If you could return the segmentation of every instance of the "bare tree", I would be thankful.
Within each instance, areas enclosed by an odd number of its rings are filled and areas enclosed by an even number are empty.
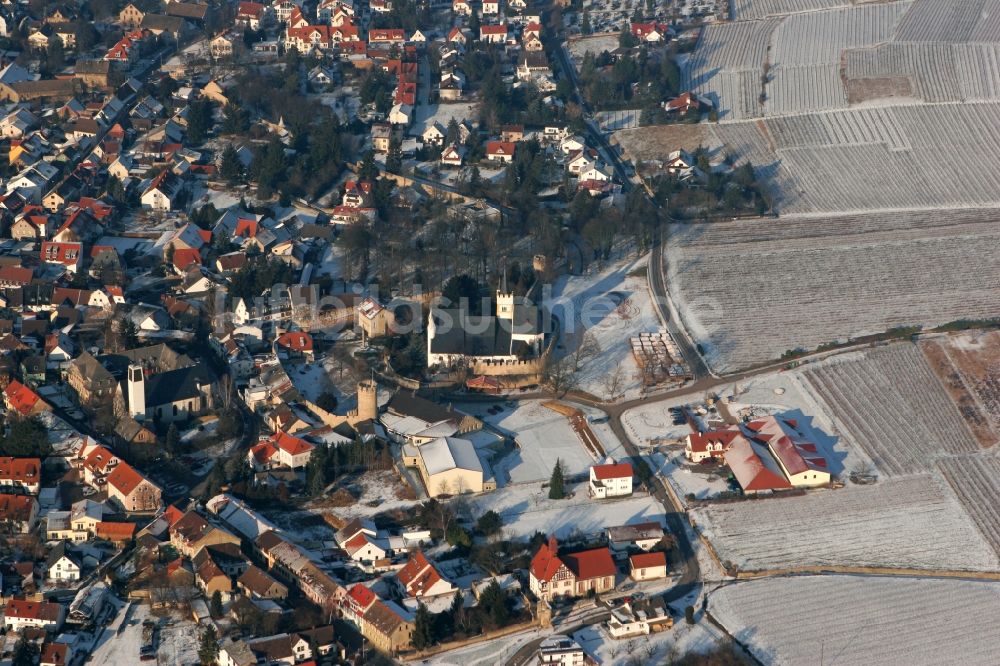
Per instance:
[[[573,359],[568,356],[558,360],[549,359],[546,365],[545,374],[545,381],[553,392],[559,395],[563,395],[577,386],[577,378],[573,366]]]
[[[608,395],[608,400],[614,400],[620,391],[625,378],[625,374],[621,362],[618,362],[610,373],[605,376],[604,383],[604,387]]]
[[[585,331],[580,338],[573,355],[573,370],[578,371],[581,363],[596,356],[601,352],[601,348],[598,342],[594,336],[590,331]]]

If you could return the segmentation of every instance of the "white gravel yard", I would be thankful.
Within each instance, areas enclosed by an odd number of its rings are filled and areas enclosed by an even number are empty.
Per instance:
[[[1000,623],[1000,583],[942,580],[848,576],[807,576],[743,581],[716,590],[709,595],[708,612],[742,644],[746,645],[760,662],[778,666],[820,663],[820,654],[825,655],[823,663],[841,666],[880,664],[905,664],[909,666],[936,666],[942,664],[993,665],[1000,650],[1000,634],[991,629]]]
[[[690,514],[713,545],[721,560],[730,562],[745,570],[774,570],[788,567],[823,566],[862,566],[935,570],[1000,571],[1000,560],[943,482],[927,475],[892,478],[867,486],[848,486],[842,489],[810,491],[807,495],[713,504],[692,509]]]

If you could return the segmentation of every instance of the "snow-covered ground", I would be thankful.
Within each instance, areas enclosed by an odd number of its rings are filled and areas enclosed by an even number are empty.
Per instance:
[[[674,448],[661,453],[651,453],[644,456],[651,468],[663,478],[669,481],[674,490],[683,502],[690,493],[698,500],[708,499],[729,489],[727,481],[728,469],[688,463],[680,449]]]
[[[720,638],[718,630],[704,622],[688,625],[681,620],[672,629],[650,635],[618,640],[611,637],[601,625],[589,626],[574,633],[573,637],[596,662],[602,666],[623,666],[630,663],[663,664],[671,663],[677,658],[686,654],[705,654],[719,646]]]
[[[394,471],[371,471],[352,479],[350,486],[352,491],[357,493],[357,501],[346,507],[336,507],[325,505],[322,499],[306,504],[313,512],[332,514],[346,520],[357,517],[370,517],[383,512],[395,509],[411,507],[417,503],[413,500],[397,499],[397,493],[402,487],[402,483]]]
[[[690,514],[713,545],[721,560],[728,560],[746,570],[766,570],[806,566],[857,566],[974,571],[1000,571],[1000,560],[943,482],[927,474],[880,481],[872,486],[851,485],[835,490],[814,490],[805,495],[721,503],[692,508]]]
[[[575,376],[577,387],[600,398],[629,398],[641,397],[642,389],[638,366],[632,356],[630,338],[640,333],[660,331],[661,324],[653,307],[645,276],[636,271],[645,265],[647,258],[628,255],[604,266],[590,269],[582,276],[562,276],[557,279],[547,300],[549,309],[562,325],[562,345],[569,356],[585,338],[596,345],[593,353],[582,358]],[[614,386],[612,380],[617,377],[619,386]]]
[[[477,121],[479,114],[479,104],[475,102],[459,102],[457,103],[445,103],[425,105],[418,105],[415,110],[414,120],[409,131],[409,136],[421,136],[426,129],[435,122],[446,128],[453,117],[458,123],[464,120]]]
[[[561,539],[576,535],[598,535],[607,527],[650,521],[663,522],[663,508],[654,498],[646,495],[637,495],[617,501],[591,499],[587,492],[587,483],[569,484],[567,491],[574,493],[574,497],[561,500],[548,500],[548,489],[541,489],[541,484],[515,486],[469,498],[468,505],[471,516],[476,517],[490,510],[496,511],[502,516],[504,535],[512,538],[529,537],[536,532],[552,534]]]
[[[498,399],[497,404],[503,406],[503,411],[496,414],[489,414],[488,410],[494,403],[475,403],[456,405],[459,409],[478,417],[515,438],[519,447],[502,459],[494,462],[494,470],[500,478],[508,476],[511,484],[530,483],[549,480],[557,459],[560,460],[565,474],[571,475],[587,473],[590,466],[598,462],[590,455],[564,415],[543,406],[543,401],[522,401],[512,407]]]
[[[478,643],[429,658],[426,663],[438,666],[490,666],[503,663],[521,647],[545,634],[542,629],[533,629]]]
[[[782,665],[823,663],[841,666],[879,664],[905,664],[915,666],[946,664],[995,664],[1000,653],[1000,633],[992,629],[1000,622],[1000,583],[950,580],[848,576],[807,576],[744,581],[721,588],[709,595],[708,612],[763,663]]]

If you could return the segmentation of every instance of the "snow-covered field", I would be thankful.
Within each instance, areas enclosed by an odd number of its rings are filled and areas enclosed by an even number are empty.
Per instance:
[[[932,470],[936,460],[944,456],[975,453],[980,448],[954,405],[917,345],[906,341],[862,353],[836,357],[814,365],[802,373],[824,406],[824,410],[836,420],[844,436],[865,450],[879,471],[887,475],[901,475]]]
[[[825,217],[802,217],[670,226],[667,248],[667,283],[687,330],[703,347],[714,370],[726,372],[778,359],[784,352],[799,348],[811,350],[822,344],[880,332],[898,326],[937,325],[964,318],[981,319],[995,316],[1000,293],[1000,233],[991,210],[953,210],[946,215],[932,211]],[[1000,191],[1000,161],[994,167],[982,167],[998,177],[995,193]],[[994,121],[1000,128],[1000,105]]]
[[[567,491],[575,493],[574,497],[561,500],[549,500],[547,489],[542,489],[540,484],[513,486],[468,498],[467,502],[470,514],[475,518],[490,510],[496,511],[502,516],[504,535],[512,538],[529,537],[536,532],[554,535],[561,539],[577,535],[597,535],[608,527],[650,521],[663,521],[663,507],[652,496],[638,495],[617,501],[590,499],[586,483],[568,485]]]
[[[543,635],[542,630],[538,629],[533,629],[478,643],[429,658],[426,663],[436,666],[492,666],[496,664],[503,663],[522,646]]]
[[[660,331],[661,324],[653,307],[645,275],[640,270],[645,264],[647,257],[626,257],[581,276],[560,276],[553,286],[549,308],[562,324],[562,345],[570,356],[585,337],[596,344],[592,349],[592,353],[581,358],[579,370],[575,374],[577,388],[604,399],[610,399],[614,388],[614,398],[636,398],[642,395],[639,369],[631,353],[630,338],[640,333]],[[617,374],[619,381],[617,387],[611,385],[610,381]]]
[[[857,566],[974,571],[1000,571],[1000,560],[943,482],[929,475],[894,478],[866,486],[849,485],[842,489],[812,491],[805,495],[713,504],[692,509],[691,514],[705,536],[711,541],[721,560],[728,560],[744,570],[771,570],[789,567],[820,566]]]
[[[515,407],[504,405],[503,412],[491,415],[486,411],[492,404],[476,403],[456,406],[464,411],[475,415],[517,439],[518,448],[502,459],[494,462],[494,469],[498,476],[508,475],[511,483],[515,484],[548,481],[557,459],[561,461],[565,473],[569,475],[586,473],[595,462],[571,427],[565,416],[543,406],[541,401],[517,402]]]
[[[746,645],[759,661],[777,666],[825,663],[841,666],[881,664],[905,664],[909,666],[936,666],[942,664],[995,665],[1000,648],[1000,634],[992,629],[1000,622],[1000,583],[942,580],[848,576],[806,576],[745,581],[723,587],[710,594],[708,610],[740,643]]]

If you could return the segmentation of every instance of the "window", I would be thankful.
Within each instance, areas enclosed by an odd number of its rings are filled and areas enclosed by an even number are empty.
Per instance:
[[[174,404],[172,409],[173,411],[173,415],[176,416],[177,416],[178,412],[178,408],[176,404]]]

